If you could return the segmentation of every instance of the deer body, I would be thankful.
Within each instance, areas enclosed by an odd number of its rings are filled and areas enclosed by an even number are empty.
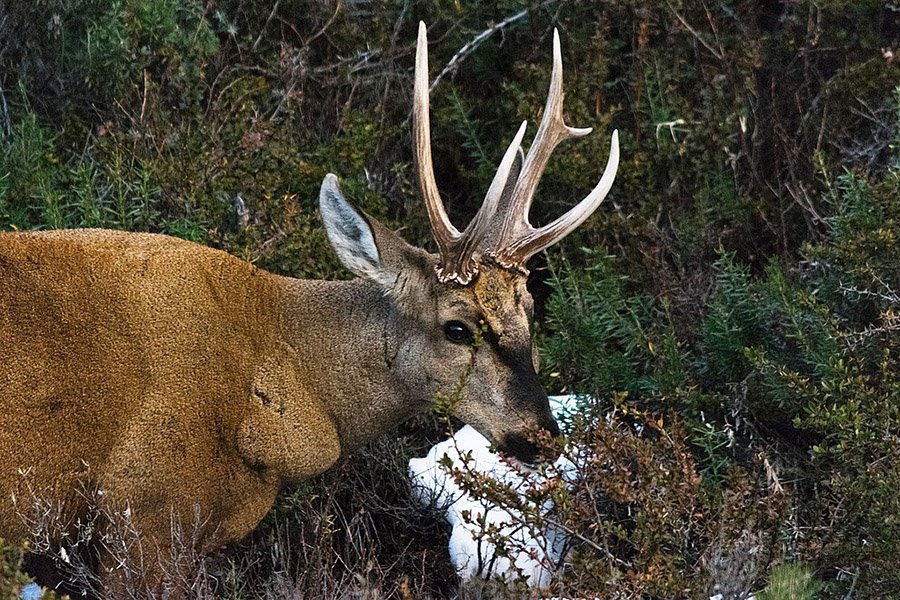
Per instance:
[[[567,127],[562,120],[561,62],[558,37],[554,34],[554,67],[545,115],[526,157],[519,147],[526,125],[522,125],[506,152],[478,214],[462,233],[449,222],[433,176],[428,118],[427,40],[420,24],[414,102],[415,166],[439,255],[410,246],[396,234],[353,208],[344,198],[333,174],[324,179],[318,203],[328,237],[343,264],[360,278],[347,282],[302,281],[267,273],[226,253],[165,236],[96,230],[0,234],[0,538],[17,541],[29,534],[27,522],[34,498],[54,508],[67,525],[84,516],[94,489],[105,508],[130,515],[149,571],[170,546],[173,521],[187,532],[198,518],[200,531],[192,533],[202,553],[246,536],[271,507],[283,482],[311,477],[328,469],[337,459],[433,404],[436,397],[454,397],[453,412],[511,455],[531,463],[539,451],[527,432],[539,429],[560,433],[536,373],[537,359],[531,334],[532,300],[526,288],[526,260],[576,228],[606,196],[617,169],[618,147],[614,132],[606,171],[595,189],[571,211],[538,230],[528,224],[528,207],[550,154],[560,141],[589,131]]]
[[[209,529],[203,536],[206,550],[246,537],[271,507],[282,483],[322,473],[339,458],[431,404],[435,394],[452,386],[469,361],[467,354],[442,381],[420,365],[428,361],[414,332],[430,328],[432,323],[410,317],[437,300],[415,284],[415,297],[387,296],[382,286],[363,278],[344,282],[304,281],[273,275],[225,253],[167,236],[99,230],[0,234],[0,347],[5,349],[0,369],[0,489],[0,538],[24,539],[31,498],[63,504],[62,513],[73,519],[88,509],[82,489],[99,489],[117,510],[128,504],[137,528],[164,550],[174,516],[189,525],[195,509]],[[435,257],[403,245],[414,274],[433,271]],[[516,278],[499,271],[494,278],[482,278],[483,293]],[[386,245],[403,243],[375,224]],[[503,419],[488,414],[483,421],[503,424]],[[502,382],[478,383],[502,388]],[[530,369],[531,355],[522,357]]]
[[[14,540],[24,534],[22,519],[14,512],[30,510],[22,485],[26,477],[39,488],[76,490],[76,483],[95,485],[134,505],[137,521],[160,519],[159,527],[169,528],[170,507],[200,506],[202,514],[222,529],[211,545],[244,537],[270,508],[281,482],[322,473],[339,457],[410,414],[413,403],[385,366],[383,325],[389,307],[382,292],[370,282],[302,282],[272,275],[224,253],[163,236],[100,231],[0,234],[0,346],[5,350],[0,369],[0,485],[5,497],[0,506],[0,537]],[[19,505],[8,502],[10,491],[19,489]]]

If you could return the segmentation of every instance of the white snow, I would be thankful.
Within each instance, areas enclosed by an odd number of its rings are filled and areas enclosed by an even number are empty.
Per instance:
[[[549,525],[541,531],[534,531],[524,526],[521,514],[472,497],[463,492],[440,461],[445,455],[451,460],[454,468],[486,474],[520,491],[526,484],[525,476],[489,450],[489,441],[471,427],[465,426],[451,438],[434,446],[426,457],[410,459],[409,475],[423,504],[444,507],[452,529],[449,547],[451,559],[461,578],[479,577],[512,580],[522,576],[531,587],[543,587],[548,585],[559,564],[567,542],[565,533]],[[558,419],[564,422],[574,407],[576,396],[551,396],[551,407]],[[498,555],[496,546],[490,539],[495,533],[512,541],[507,547],[509,557]],[[528,475],[532,482],[529,487],[541,482],[540,475],[532,472]],[[561,458],[556,469],[565,472],[568,464]],[[541,506],[542,513],[551,511],[552,505]]]

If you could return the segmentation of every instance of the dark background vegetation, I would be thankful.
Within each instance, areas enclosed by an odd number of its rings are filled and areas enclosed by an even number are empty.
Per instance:
[[[571,433],[595,458],[571,491],[556,489],[561,521],[579,536],[552,594],[612,598],[740,598],[769,586],[765,598],[898,598],[900,588],[900,114],[900,4],[878,0],[620,0],[468,1],[356,0],[309,2],[290,0],[0,0],[0,230],[101,227],[168,233],[224,249],[270,270],[298,277],[347,277],[328,247],[315,207],[319,183],[332,170],[357,206],[405,231],[408,241],[434,248],[414,189],[409,121],[415,32],[419,19],[429,24],[432,77],[443,74],[432,93],[432,124],[438,182],[457,225],[473,215],[518,121],[539,122],[549,77],[552,30],[559,28],[564,56],[567,121],[596,133],[559,148],[541,183],[533,213],[538,224],[556,216],[588,192],[603,171],[611,129],[619,129],[623,156],[615,186],[603,206],[577,233],[536,261],[530,279],[537,302],[547,389],[592,393]],[[415,506],[404,481],[405,460],[439,438],[445,427],[431,416],[409,425],[318,479],[288,491],[252,539],[206,564],[197,597],[493,597],[500,589],[459,585],[446,556],[447,533],[436,515]],[[0,564],[0,593],[13,593],[21,583],[16,548],[8,547]],[[464,46],[490,28],[494,31],[444,69]]]

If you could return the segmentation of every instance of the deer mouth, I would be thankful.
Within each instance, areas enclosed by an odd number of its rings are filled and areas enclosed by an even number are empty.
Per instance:
[[[502,440],[498,445],[498,449],[505,458],[512,459],[511,462],[519,462],[531,467],[537,465],[542,458],[549,458],[552,462],[556,457],[547,456],[547,450],[536,444],[522,433],[514,432],[504,436]],[[558,436],[558,426],[556,430]]]
[[[504,435],[497,445],[498,450],[506,457],[522,463],[527,466],[534,466],[542,459],[548,459],[551,463],[558,457],[548,452],[549,448],[543,447],[533,442],[524,432],[514,431]],[[555,420],[549,418],[549,421],[541,424],[541,428],[549,432],[554,439],[560,435],[560,429]]]

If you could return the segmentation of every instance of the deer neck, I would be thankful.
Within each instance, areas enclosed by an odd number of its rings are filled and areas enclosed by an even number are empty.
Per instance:
[[[405,337],[402,320],[381,287],[366,280],[358,279],[351,281],[320,281],[286,280],[281,312],[283,338],[294,350],[299,358],[297,367],[311,394],[319,399],[333,418],[338,429],[343,453],[351,452],[388,431],[413,415],[429,408],[429,399],[420,386],[405,379],[397,370],[397,354]]]

